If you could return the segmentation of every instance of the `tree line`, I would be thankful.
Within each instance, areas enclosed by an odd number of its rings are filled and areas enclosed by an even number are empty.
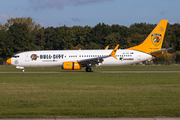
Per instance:
[[[117,25],[119,24],[114,24],[110,26],[106,24],[102,23],[98,23],[95,27],[86,26],[82,27],[83,26],[76,26],[70,27],[66,26],[54,27],[49,27],[45,28],[38,24],[33,21],[29,16],[28,18],[14,18],[8,19],[5,24],[0,24],[0,61],[3,61],[17,53],[25,51],[38,50],[55,50],[82,49],[103,49],[110,44],[110,48],[114,48],[118,44],[120,44],[120,48],[123,49],[131,47],[142,43],[152,30],[155,28],[156,24],[138,23],[133,24],[129,27],[123,26]],[[175,53],[176,57],[173,57],[175,61],[180,59],[178,56],[180,49],[180,24],[168,24],[162,48],[167,48],[171,47],[174,48],[168,52]]]

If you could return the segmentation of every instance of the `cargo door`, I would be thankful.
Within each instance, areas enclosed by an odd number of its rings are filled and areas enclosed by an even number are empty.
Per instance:
[[[141,54],[142,53],[138,52],[137,60],[141,60]]]

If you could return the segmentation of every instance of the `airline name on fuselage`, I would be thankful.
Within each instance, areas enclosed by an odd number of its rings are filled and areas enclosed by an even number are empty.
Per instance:
[[[134,60],[134,58],[126,58],[120,57],[119,59],[120,61],[127,60]]]
[[[64,58],[64,54],[52,54],[54,55],[48,54],[43,54],[45,55],[40,55],[40,59],[63,59]]]

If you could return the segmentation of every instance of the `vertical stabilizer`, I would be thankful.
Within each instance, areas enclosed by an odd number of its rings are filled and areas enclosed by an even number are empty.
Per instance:
[[[135,50],[143,52],[150,54],[151,52],[155,52],[156,51],[161,50],[162,45],[165,33],[168,20],[161,20],[161,21],[154,29],[144,41],[144,42],[137,46],[135,46],[127,49],[134,50]]]

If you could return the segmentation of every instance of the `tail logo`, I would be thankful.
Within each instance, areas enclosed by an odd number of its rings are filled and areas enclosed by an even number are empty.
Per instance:
[[[162,40],[162,35],[157,33],[151,35],[151,40],[154,46],[157,47],[159,46]]]

